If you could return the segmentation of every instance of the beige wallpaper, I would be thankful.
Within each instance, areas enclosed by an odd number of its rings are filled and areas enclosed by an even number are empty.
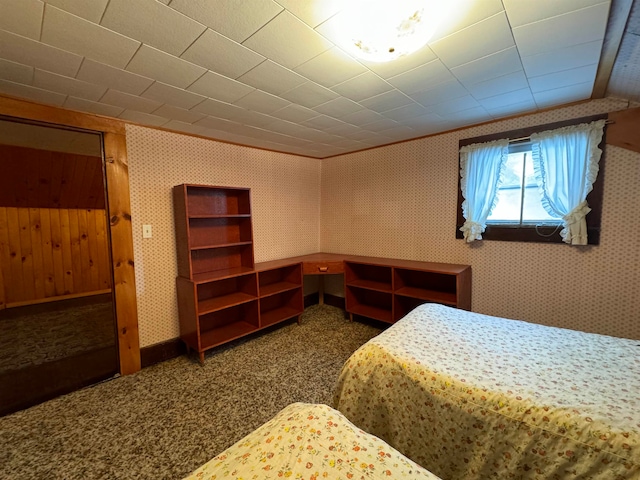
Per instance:
[[[470,264],[473,270],[473,310],[482,313],[617,336],[640,339],[640,238],[630,225],[636,207],[640,202],[640,154],[611,146],[607,147],[601,242],[599,246],[578,247],[491,241],[469,245],[455,238],[458,168],[458,139],[488,134],[626,108],[626,102],[613,99],[606,99],[543,113],[527,116],[322,161],[321,218],[320,246],[323,251],[444,262]],[[326,286],[326,292],[341,294],[341,284]]]
[[[141,348],[179,337],[175,283],[177,268],[171,188],[175,185],[185,183],[247,187],[251,188],[255,262],[311,253],[319,251],[320,161],[237,146],[147,128],[127,125],[127,143],[129,166],[140,340]],[[152,238],[142,239],[142,224],[152,224]]]

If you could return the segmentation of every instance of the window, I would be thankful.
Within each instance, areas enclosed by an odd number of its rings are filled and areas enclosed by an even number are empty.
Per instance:
[[[460,141],[460,171],[458,195],[459,200],[456,230],[456,238],[465,238],[468,242],[478,239],[493,240],[582,244],[598,244],[599,240],[604,166],[604,143],[603,125],[607,115],[589,117]],[[571,169],[577,169],[579,176]]]
[[[518,226],[525,225],[550,225],[557,226],[561,224],[562,218],[558,216],[549,214],[544,208],[534,171],[531,141],[521,143],[509,144],[509,151],[502,174],[502,180],[498,186],[496,202],[491,213],[487,218],[486,224],[498,225],[502,224]]]

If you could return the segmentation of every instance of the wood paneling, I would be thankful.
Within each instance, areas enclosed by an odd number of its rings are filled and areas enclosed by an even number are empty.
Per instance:
[[[109,289],[111,284],[111,276],[108,258],[108,244],[104,231],[106,223],[106,214],[104,210],[83,210],[20,208],[0,206],[0,263],[4,280],[3,298],[6,306],[21,305],[53,298]],[[85,229],[71,232],[69,221],[70,216],[83,218],[86,225]],[[76,254],[72,255],[72,244],[87,244]],[[99,224],[103,225],[101,234],[96,227]]]
[[[0,167],[3,173],[0,177],[0,206],[19,207],[94,209],[105,209],[102,163],[102,159],[98,157],[34,149],[8,145],[0,145]]]
[[[608,128],[607,133],[607,143],[636,152],[640,153],[640,135],[637,134],[640,130],[640,107],[634,109],[624,110],[610,113],[609,118],[612,123]]]
[[[111,238],[112,270],[117,276],[114,280],[116,293],[115,297],[118,331],[120,374],[134,373],[140,369],[140,352],[138,336],[137,308],[133,256],[133,241],[130,217],[130,200],[124,123],[118,120],[41,105],[22,100],[0,96],[0,114],[37,121],[91,130],[104,133],[104,155],[109,160],[106,166],[106,176],[109,196],[108,207],[110,220],[109,231]]]

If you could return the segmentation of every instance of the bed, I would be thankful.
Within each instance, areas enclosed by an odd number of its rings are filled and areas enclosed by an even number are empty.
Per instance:
[[[192,473],[186,480],[215,479],[303,479],[307,480],[322,479],[405,479],[438,480],[436,476],[409,460],[379,439],[356,428],[340,413],[326,405],[295,403],[285,408],[272,419]]]
[[[420,306],[356,351],[342,367],[333,405],[358,427],[383,439],[409,458],[446,480],[471,479],[579,479],[603,480],[640,479],[640,341],[603,336],[483,315],[434,304]]]

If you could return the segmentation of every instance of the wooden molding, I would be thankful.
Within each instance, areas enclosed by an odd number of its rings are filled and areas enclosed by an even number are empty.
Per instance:
[[[612,112],[609,115],[609,119],[612,123],[608,126],[607,133],[607,143],[613,145],[640,153],[640,137],[637,132],[640,132],[640,108],[636,108]]]
[[[115,300],[117,318],[120,373],[124,375],[136,372],[140,369],[140,355],[133,253],[133,241],[131,224],[129,184],[125,134],[125,123],[117,120],[90,114],[80,113],[8,97],[0,96],[0,114],[16,118],[51,123],[55,125],[85,129],[103,133],[107,180],[109,223],[114,280]]]
[[[133,244],[130,205],[129,178],[126,151],[126,140],[124,135],[106,132],[104,136],[104,146],[107,177],[108,207],[111,236],[111,248],[113,267],[120,362],[121,374],[129,374],[138,371],[141,367],[138,327]]]

